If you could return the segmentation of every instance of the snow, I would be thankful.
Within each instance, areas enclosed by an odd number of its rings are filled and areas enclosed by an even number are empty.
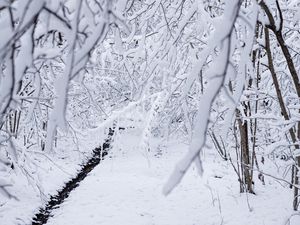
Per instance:
[[[272,36],[271,45],[285,103],[290,112],[291,120],[283,121],[266,64],[261,34],[255,47],[257,54],[252,58],[253,45],[257,18],[264,25],[269,23],[267,16],[254,0],[241,5],[241,1],[210,1],[179,1],[157,1],[153,0],[137,1],[88,1],[34,0],[16,1],[0,0],[0,22],[3,34],[0,38],[0,179],[0,225],[30,224],[33,216],[62,185],[72,178],[94,148],[100,144],[106,136],[101,128],[116,125],[116,136],[110,155],[81,184],[61,206],[55,210],[48,224],[218,224],[268,224],[300,224],[300,213],[292,211],[293,189],[289,189],[290,182],[298,183],[291,180],[291,168],[299,165],[290,156],[300,155],[299,149],[291,153],[292,146],[286,133],[298,123],[297,99],[299,95],[295,94],[289,77],[285,71],[286,61]],[[233,142],[236,126],[233,120],[237,107],[241,113],[241,119],[249,122],[248,143],[256,152],[258,164],[253,170],[262,170],[266,184],[261,184],[255,171],[254,188],[256,195],[240,194],[237,177],[229,162],[221,160],[215,149],[208,149],[207,128],[218,134],[231,156],[235,149],[237,167],[243,163],[239,161],[241,134]],[[299,10],[290,8],[297,1],[289,1],[282,9],[284,21],[283,44],[297,54],[297,34]],[[266,3],[275,17],[280,9],[274,9],[276,1]],[[299,61],[295,55],[287,66],[299,67]],[[232,90],[225,90],[228,80],[232,81]],[[249,79],[256,79],[257,87],[250,85]],[[163,135],[164,141],[152,137]],[[180,142],[184,137],[189,146]],[[275,26],[279,26],[279,20],[275,18]],[[177,136],[178,140],[172,140],[172,135]],[[87,62],[90,68],[84,71]],[[253,58],[258,65],[253,65]]]
[[[106,136],[102,129],[93,129],[84,134],[78,134],[79,138],[79,142],[75,145],[69,137],[65,138],[61,137],[55,150],[55,154],[49,155],[38,150],[36,151],[33,150],[26,152],[26,165],[30,163],[30,168],[25,168],[35,180],[27,180],[24,174],[16,167],[16,173],[12,170],[3,177],[8,179],[12,185],[12,186],[7,189],[16,196],[18,200],[1,197],[0,200],[0,225],[6,225],[29,224],[34,214],[38,212],[39,207],[43,206],[47,201],[51,195],[56,194],[58,190],[62,188],[65,183],[75,176],[77,172],[80,168],[80,164],[87,160],[87,157],[92,154],[92,150],[97,147],[102,143]]]
[[[151,149],[146,159],[144,152],[140,149],[139,144],[142,133],[140,129],[129,128],[118,132],[109,155],[81,182],[78,188],[74,190],[61,206],[53,211],[47,225],[61,225],[70,224],[74,225],[91,224],[116,225],[150,224],[161,225],[186,225],[209,224],[238,225],[242,224],[255,225],[265,224],[270,225],[286,224],[290,217],[290,225],[298,225],[300,221],[300,215],[291,210],[292,194],[288,186],[269,177],[265,177],[266,186],[257,181],[255,185],[256,195],[246,194],[240,194],[237,178],[229,162],[221,160],[214,149],[205,149],[202,157],[204,172],[202,176],[199,175],[195,166],[191,166],[179,185],[173,191],[170,195],[164,197],[162,190],[176,162],[181,159],[188,149],[187,145],[171,138],[167,143],[157,139],[152,139],[149,143]],[[20,201],[1,199],[0,218],[0,224],[10,225],[29,224],[32,217],[46,200],[50,194],[54,194],[62,185],[72,177],[79,168],[78,164],[83,160],[82,154],[88,155],[89,150],[105,137],[98,128],[90,131],[90,142],[81,137],[79,148],[84,152],[76,154],[71,143],[67,141],[57,150],[56,155],[51,156],[52,162],[46,159],[39,162],[38,176],[40,180],[40,188],[46,194],[45,199],[40,199],[36,187],[30,186],[24,177],[17,176],[12,188]],[[272,168],[266,168],[262,165],[263,170],[276,175],[276,169],[281,167],[277,165]],[[76,158],[75,155],[82,156]]]
[[[266,185],[257,184],[256,189],[257,195],[240,194],[237,179],[230,165],[211,154],[205,154],[203,158],[205,171],[202,177],[199,176],[195,167],[191,167],[182,181],[170,195],[166,197],[162,194],[162,189],[176,161],[185,153],[187,146],[177,142],[170,143],[164,147],[163,155],[154,158],[153,154],[159,150],[152,148],[152,158],[149,165],[146,159],[137,147],[139,136],[136,131],[122,133],[116,141],[110,155],[101,163],[91,173],[59,208],[53,211],[54,216],[48,221],[47,225],[81,224],[126,225],[141,224],[170,225],[217,224],[238,225],[242,224],[255,225],[261,224],[272,225],[285,224],[292,213],[291,207],[292,197],[288,188],[284,188],[272,179],[266,178]],[[300,215],[294,215],[290,221],[291,225],[300,224]]]

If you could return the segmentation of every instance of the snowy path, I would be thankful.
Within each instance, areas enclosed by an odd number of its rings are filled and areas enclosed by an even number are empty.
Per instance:
[[[53,211],[54,217],[49,219],[47,225],[63,225],[67,224],[78,225],[88,224],[119,225],[205,225],[219,224],[238,225],[242,224],[253,225],[265,224],[270,225],[284,224],[288,216],[292,213],[290,204],[291,200],[289,193],[278,185],[270,191],[270,186],[261,186],[257,196],[248,196],[249,207],[246,200],[247,195],[239,195],[237,182],[229,166],[222,166],[217,162],[205,163],[205,173],[203,177],[199,177],[193,168],[188,174],[180,185],[170,196],[164,197],[161,193],[162,188],[180,154],[170,152],[175,148],[174,144],[163,157],[151,160],[150,168],[143,154],[127,143],[133,143],[137,140],[131,140],[129,136],[119,143],[124,145],[124,149],[120,150],[115,146],[113,155],[95,168],[91,173],[60,207]],[[300,224],[300,218],[295,216],[291,225]],[[222,179],[214,177],[216,175],[222,177]],[[184,147],[176,145],[176,148]],[[251,206],[252,212],[248,211]]]
[[[79,186],[81,181],[85,179],[88,174],[97,166],[108,153],[113,135],[115,130],[110,128],[109,130],[108,137],[104,141],[101,147],[94,148],[92,156],[89,159],[82,167],[74,178],[68,181],[63,188],[59,190],[57,194],[51,196],[46,206],[42,207],[33,219],[32,225],[39,225],[46,224],[49,217],[50,217],[51,213],[54,208],[58,208],[64,200],[68,198],[69,194]]]

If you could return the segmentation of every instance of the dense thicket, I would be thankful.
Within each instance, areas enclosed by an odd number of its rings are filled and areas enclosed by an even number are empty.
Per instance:
[[[293,207],[296,211],[299,206],[298,196],[300,155],[299,144],[300,133],[299,110],[300,85],[298,76],[300,67],[299,48],[299,23],[300,13],[298,1],[288,0],[258,1],[252,0],[215,1],[199,0],[170,1],[140,0],[75,0],[14,0],[10,1],[2,0],[0,4],[0,26],[1,32],[0,45],[0,192],[9,198],[14,196],[9,192],[8,171],[17,168],[21,176],[28,176],[26,164],[36,160],[28,153],[33,150],[48,154],[55,154],[55,147],[65,133],[77,134],[87,129],[109,125],[125,118],[129,121],[143,121],[140,147],[146,152],[150,151],[148,143],[150,138],[154,136],[164,139],[171,136],[181,137],[189,143],[189,150],[167,182],[164,191],[166,195],[178,184],[192,163],[196,164],[202,174],[201,152],[206,145],[212,144],[223,159],[230,161],[238,177],[241,192],[255,193],[253,183],[260,179],[262,183],[266,174],[259,169],[267,157],[279,157],[286,161],[289,177],[279,178],[286,181],[294,191]]]

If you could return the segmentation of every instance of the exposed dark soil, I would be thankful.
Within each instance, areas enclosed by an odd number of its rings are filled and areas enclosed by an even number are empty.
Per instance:
[[[42,225],[47,223],[48,219],[52,216],[51,213],[53,209],[58,208],[74,189],[79,186],[80,182],[93,170],[108,153],[114,132],[114,129],[109,128],[108,136],[104,143],[99,147],[93,150],[93,154],[91,158],[85,163],[74,178],[65,184],[65,185],[57,194],[50,197],[50,199],[44,207],[40,208],[39,212],[34,216],[32,221],[32,225]]]

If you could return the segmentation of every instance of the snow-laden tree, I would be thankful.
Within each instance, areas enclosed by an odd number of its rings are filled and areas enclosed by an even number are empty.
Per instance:
[[[183,160],[178,163],[164,190],[167,195],[180,181],[193,161],[202,173],[201,161],[199,156],[206,142],[208,127],[214,124],[208,122],[216,119],[212,115],[221,115],[221,119],[217,119],[216,123],[222,124],[222,129],[214,129],[214,125],[211,130],[214,143],[224,158],[228,160],[228,155],[223,155],[235,141],[227,136],[235,137],[237,153],[237,166],[233,165],[238,175],[241,186],[241,191],[248,191],[253,193],[253,171],[255,166],[259,170],[256,154],[258,148],[263,155],[269,155],[262,149],[274,150],[274,147],[286,147],[285,153],[294,161],[292,168],[292,180],[291,185],[294,189],[294,196],[293,209],[298,209],[298,169],[299,165],[297,131],[298,118],[291,119],[291,115],[297,115],[297,106],[299,97],[297,93],[299,84],[297,70],[298,54],[294,43],[298,38],[297,29],[292,31],[291,27],[298,27],[298,21],[294,19],[298,11],[293,8],[297,3],[292,1],[284,2],[275,1],[271,3],[250,1],[238,2],[219,4],[219,8],[225,7],[224,11],[219,14],[215,12],[217,22],[221,17],[225,21],[231,21],[225,28],[223,21],[221,24],[215,23],[211,35],[212,45],[208,42],[202,53],[202,58],[195,65],[195,74],[204,72],[204,76],[209,73],[215,80],[207,80],[208,84],[200,100],[200,105],[193,128],[193,136],[189,152]],[[278,73],[270,63],[272,63],[270,44],[269,29],[275,35],[272,39],[280,48],[275,56],[278,60],[277,68],[288,67],[288,73],[282,71],[287,78],[281,77],[278,84],[276,77]],[[270,130],[266,121],[267,117],[278,120],[278,127]],[[211,60],[206,71],[201,70],[207,57]],[[274,103],[272,109],[269,105],[273,102],[269,95],[275,95],[279,102]],[[271,74],[273,79],[265,78],[266,68]],[[214,134],[216,130],[222,139],[218,141]],[[259,171],[259,177],[263,182],[263,172]],[[258,125],[260,120],[265,121],[266,125]],[[284,122],[279,117],[281,116],[291,122]],[[224,144],[223,140],[229,140],[224,147],[220,143]],[[291,105],[291,108],[285,109],[286,105]],[[283,11],[280,4],[285,5]],[[284,91],[279,85],[286,87]],[[291,18],[285,22],[285,17]],[[292,150],[292,156],[290,152],[291,148],[297,151]],[[280,129],[279,136],[276,132]],[[265,40],[259,41],[265,36]],[[291,42],[291,48],[287,43]],[[190,73],[188,77],[193,77]],[[270,89],[264,91],[266,87]]]
[[[57,128],[65,129],[68,125],[65,118],[70,85],[74,79],[81,79],[82,70],[90,59],[90,56],[96,45],[104,39],[110,23],[114,21],[122,21],[120,11],[122,7],[115,7],[114,3],[109,1],[91,1],[87,0],[65,1],[56,0],[50,1],[41,0],[9,1],[1,0],[0,5],[0,19],[2,35],[0,42],[0,61],[1,65],[0,76],[0,91],[1,155],[0,161],[1,165],[1,171],[5,172],[10,167],[14,168],[19,166],[21,170],[25,170],[24,166],[18,157],[26,155],[26,149],[33,145],[38,145],[47,152],[51,152]],[[0,180],[1,191],[10,196],[6,189],[7,182]],[[18,142],[24,138],[24,145],[20,147]]]

